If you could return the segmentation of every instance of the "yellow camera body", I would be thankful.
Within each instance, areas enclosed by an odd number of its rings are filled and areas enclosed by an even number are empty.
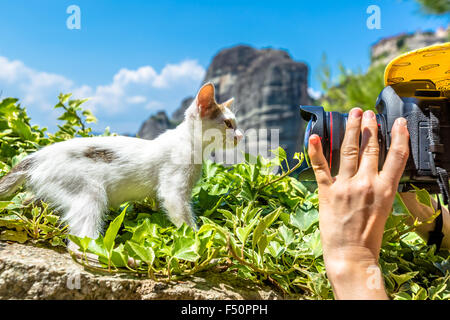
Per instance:
[[[450,42],[442,44],[429,46],[403,54],[392,60],[386,67],[384,77],[385,86],[391,86],[395,87],[399,84],[417,80],[429,80],[435,85],[434,89],[431,84],[429,89],[433,89],[441,91],[443,96],[450,97]]]

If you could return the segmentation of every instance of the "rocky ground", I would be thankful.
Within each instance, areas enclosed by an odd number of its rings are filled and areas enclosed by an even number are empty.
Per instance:
[[[140,299],[144,300],[173,299],[264,299],[283,299],[282,295],[276,292],[270,287],[259,286],[228,273],[222,273],[209,271],[200,273],[193,277],[186,278],[181,281],[159,282],[144,278],[140,279],[136,277],[94,273],[85,270],[71,258],[67,252],[59,250],[44,248],[21,244],[4,242],[0,241],[0,299]]]

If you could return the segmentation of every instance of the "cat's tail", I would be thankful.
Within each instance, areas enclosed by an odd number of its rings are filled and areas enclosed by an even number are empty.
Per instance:
[[[15,192],[23,183],[34,161],[31,157],[27,157],[14,167],[10,172],[0,179],[0,198],[8,196]]]

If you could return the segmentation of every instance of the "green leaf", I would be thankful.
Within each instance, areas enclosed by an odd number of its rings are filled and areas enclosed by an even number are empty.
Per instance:
[[[424,288],[420,288],[417,293],[413,294],[412,300],[426,300],[428,298],[428,294],[426,290]]]
[[[104,245],[106,250],[110,253],[111,253],[115,243],[115,239],[119,230],[119,229],[122,224],[128,206],[126,206],[123,210],[121,214],[114,219],[110,224],[105,234],[104,241]]]
[[[80,109],[78,107],[82,104],[89,100],[90,99],[78,99],[74,100],[70,100],[68,104],[69,104],[69,107],[74,109],[76,110]],[[88,110],[86,110],[82,113],[87,112],[89,115],[90,111]]]
[[[254,248],[258,242],[264,231],[265,230],[270,227],[275,220],[279,218],[281,211],[282,213],[282,208],[278,208],[268,215],[263,218],[259,223],[255,229],[253,233],[252,244],[252,248]]]
[[[172,250],[172,256],[173,256],[178,259],[185,260],[193,262],[197,261],[200,257],[198,253],[197,252],[198,248],[197,247],[197,242],[192,238],[183,237],[179,237],[174,240],[174,242]]]
[[[322,247],[320,237],[320,233],[319,229],[316,229],[314,233],[312,233],[308,234],[303,237],[303,242],[302,246],[306,247],[308,249],[308,253],[312,255],[316,258],[320,257],[322,254]]]
[[[94,241],[90,241],[87,251],[96,255],[102,258],[108,259],[108,258],[111,254],[106,248],[104,244],[104,240],[102,236],[100,234],[99,238],[95,239]]]
[[[83,252],[86,252],[92,239],[86,236],[83,238],[73,235],[68,235],[69,240],[70,240],[76,244]]]
[[[79,120],[75,112],[73,111],[68,111],[64,113],[57,119],[60,120],[67,121],[72,124],[77,124]]]
[[[287,247],[288,246],[294,241],[294,232],[289,228],[288,228],[284,225],[283,225],[278,229],[278,233]]]
[[[312,209],[308,211],[304,211],[303,209],[299,208],[298,208],[295,213],[296,214],[291,215],[290,223],[294,226],[301,230],[302,232],[306,232],[311,226],[318,222],[319,218],[318,212],[317,209]]]
[[[59,101],[59,103],[64,104],[65,104],[72,95],[71,93],[66,94],[60,93],[59,97],[58,95]]]
[[[419,272],[418,271],[416,272],[410,272],[399,275],[394,274],[390,274],[390,276],[394,279],[398,286],[400,286],[404,283],[414,278]]]
[[[268,249],[270,254],[275,258],[279,258],[284,251],[285,249],[281,244],[276,241],[271,241],[267,249]]]
[[[12,241],[21,243],[25,243],[28,239],[28,236],[26,232],[25,231],[5,230],[0,232],[0,240],[7,241]]]
[[[90,110],[85,110],[81,113],[85,116],[86,119],[84,120],[88,123],[95,123],[97,122],[97,118],[94,116]]]
[[[414,188],[416,192],[416,200],[420,203],[428,207],[433,208],[433,212],[434,210],[434,208],[431,201],[431,197],[427,190],[423,189],[420,189],[413,185]]]
[[[143,243],[143,242],[145,238],[149,233],[150,229],[150,223],[148,219],[145,219],[143,222],[134,229],[133,234],[131,240],[139,244]]]
[[[128,256],[125,251],[124,246],[125,245],[121,244],[119,246],[113,249],[111,256],[111,261],[114,266],[119,268],[122,267],[127,267],[128,265]]]
[[[265,250],[269,242],[267,235],[262,235],[259,239],[257,244],[258,246],[258,251],[260,256],[263,257]]]
[[[428,290],[430,299],[435,300],[435,299],[439,299],[439,295],[445,290],[447,286],[446,283],[442,283],[436,286],[431,286]]]
[[[147,265],[152,266],[155,258],[155,254],[152,248],[150,247],[145,247],[138,244],[134,242],[128,241],[127,241],[125,245],[125,249],[132,254],[132,255],[145,262]]]
[[[412,300],[412,299],[411,295],[406,292],[401,292],[394,295],[394,300]]]
[[[51,224],[55,225],[58,221],[59,220],[59,216],[55,215],[47,214],[45,217],[46,220]]]
[[[250,224],[244,227],[238,227],[236,230],[236,234],[241,242],[241,243],[245,244],[246,241],[248,237],[258,221],[258,219],[256,218],[252,220]]]
[[[0,201],[0,212],[4,210],[4,209],[13,202],[10,201]]]
[[[279,147],[278,148],[274,150],[269,150],[279,159],[279,163],[283,162],[283,161],[287,160],[287,156],[285,150],[283,148]]]
[[[11,121],[11,127],[15,133],[17,133],[22,139],[27,140],[33,140],[33,136],[30,127],[20,119],[16,119]]]

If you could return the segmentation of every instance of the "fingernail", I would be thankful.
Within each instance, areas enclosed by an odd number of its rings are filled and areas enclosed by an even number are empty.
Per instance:
[[[362,116],[362,110],[359,108],[353,108],[352,110],[351,108],[350,114],[349,112],[350,116],[350,117],[358,119]]]
[[[401,117],[402,118],[397,118],[396,121],[397,125],[402,126],[407,126],[407,122],[406,119]]]
[[[375,113],[373,111],[369,110],[367,111],[365,111],[363,117],[366,119],[375,119]]]
[[[319,136],[315,134],[314,134],[310,136],[309,140],[311,144],[317,145],[320,140]]]

